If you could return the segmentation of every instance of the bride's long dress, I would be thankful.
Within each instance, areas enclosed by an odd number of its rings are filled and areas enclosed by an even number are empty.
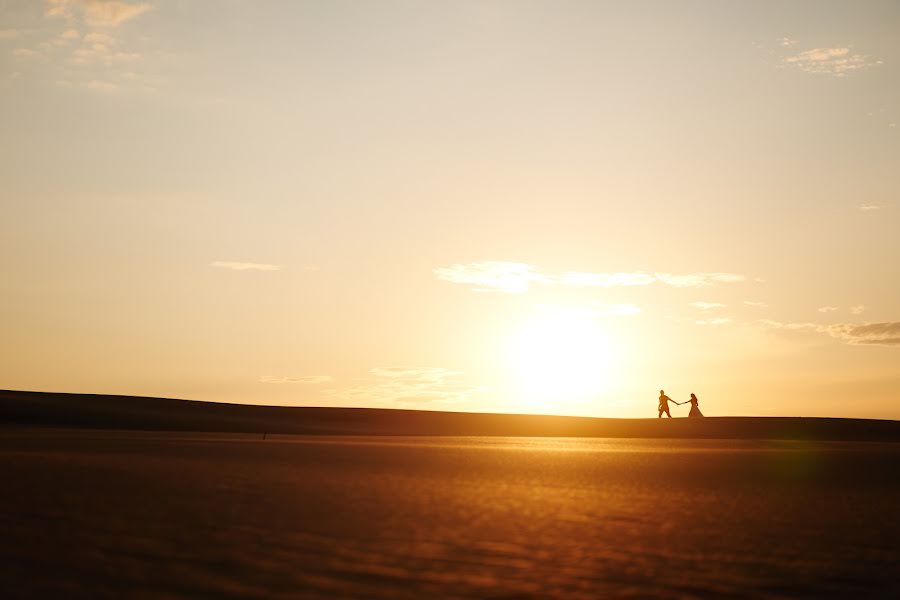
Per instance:
[[[691,417],[702,417],[704,416],[699,409],[697,403],[691,403],[692,405],[688,416]]]

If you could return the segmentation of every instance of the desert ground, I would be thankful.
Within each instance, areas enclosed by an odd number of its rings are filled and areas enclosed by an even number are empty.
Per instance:
[[[885,439],[874,441],[658,438],[549,436],[351,435],[127,430],[24,425],[8,410],[0,434],[0,474],[5,484],[0,500],[0,577],[5,597],[16,598],[710,598],[896,598],[900,531],[900,445],[891,439],[897,423],[868,424]],[[840,419],[823,429],[832,438],[842,431]],[[861,425],[848,424],[848,437],[858,437]]]
[[[891,443],[700,440],[618,440],[587,438],[360,437],[187,434],[48,430],[8,432],[0,437],[0,474],[7,483],[0,499],[0,574],[8,597],[33,597],[460,598],[734,597],[755,598],[890,597],[898,591],[900,480],[900,446]]]

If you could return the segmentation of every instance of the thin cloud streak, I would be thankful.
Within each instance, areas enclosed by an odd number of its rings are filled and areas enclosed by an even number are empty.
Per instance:
[[[881,60],[876,60],[864,55],[851,53],[850,47],[835,47],[829,48],[825,47],[803,51],[795,55],[786,57],[782,59],[783,64],[798,68],[808,73],[827,74],[840,78],[853,71],[867,69],[882,64]]]
[[[807,331],[827,334],[850,345],[867,345],[900,346],[900,322],[884,322],[860,324],[844,324],[824,325],[807,322],[782,322],[771,320],[763,320],[759,322],[773,329],[779,329],[791,331]]]
[[[69,21],[73,21],[80,18],[90,25],[98,27],[116,27],[152,9],[148,3],[131,3],[118,0],[45,0],[45,8],[44,13],[46,17],[63,18]]]
[[[692,306],[702,310],[709,310],[718,308],[722,308],[726,306],[725,304],[716,302],[710,302],[698,301],[692,303]]]
[[[695,320],[694,323],[698,325],[704,325],[716,326],[728,324],[732,322],[732,319],[729,317],[719,317],[715,318]]]
[[[735,283],[744,281],[745,277],[737,274],[717,272],[718,273],[705,273],[704,272],[681,275],[676,275],[665,273],[656,273],[657,280],[674,287],[708,287],[720,283]]]
[[[433,271],[439,280],[448,281],[452,283],[473,285],[472,291],[485,292],[496,291],[513,294],[520,294],[528,291],[531,284],[537,282],[548,283],[547,278],[537,273],[534,266],[526,263],[498,261],[484,261],[466,264],[455,264],[449,267],[438,268]]]
[[[121,89],[119,85],[111,82],[100,80],[92,80],[87,83],[85,87],[92,90],[109,93],[113,93],[117,92]]]
[[[557,284],[566,285],[592,287],[642,286],[651,284],[656,280],[656,276],[648,273],[637,272],[633,273],[600,273],[578,272],[569,272],[553,280]]]
[[[527,263],[499,261],[484,261],[465,264],[459,264],[438,268],[433,271],[438,280],[446,281],[457,284],[471,285],[474,292],[499,292],[513,294],[521,294],[529,291],[533,285],[610,288],[614,287],[645,286],[657,283],[661,283],[674,287],[707,287],[722,283],[732,283],[744,281],[744,276],[731,273],[717,272],[703,272],[683,274],[636,272],[622,272],[606,273],[569,271],[560,275],[544,274],[538,271],[536,266]]]

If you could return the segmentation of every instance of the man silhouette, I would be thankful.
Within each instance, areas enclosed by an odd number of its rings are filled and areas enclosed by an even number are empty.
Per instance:
[[[664,390],[660,390],[659,402],[658,411],[659,411],[658,418],[662,418],[661,417],[663,413],[667,414],[668,418],[672,418],[669,409],[668,402],[672,400],[664,394]]]

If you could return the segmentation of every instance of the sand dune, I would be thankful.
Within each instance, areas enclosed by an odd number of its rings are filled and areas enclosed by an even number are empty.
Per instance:
[[[0,425],[14,426],[167,431],[335,435],[357,435],[554,436],[713,439],[778,439],[900,441],[900,422],[882,420],[784,417],[709,417],[702,419],[622,419],[353,408],[317,408],[244,405],[143,397],[10,391],[0,391]]]

